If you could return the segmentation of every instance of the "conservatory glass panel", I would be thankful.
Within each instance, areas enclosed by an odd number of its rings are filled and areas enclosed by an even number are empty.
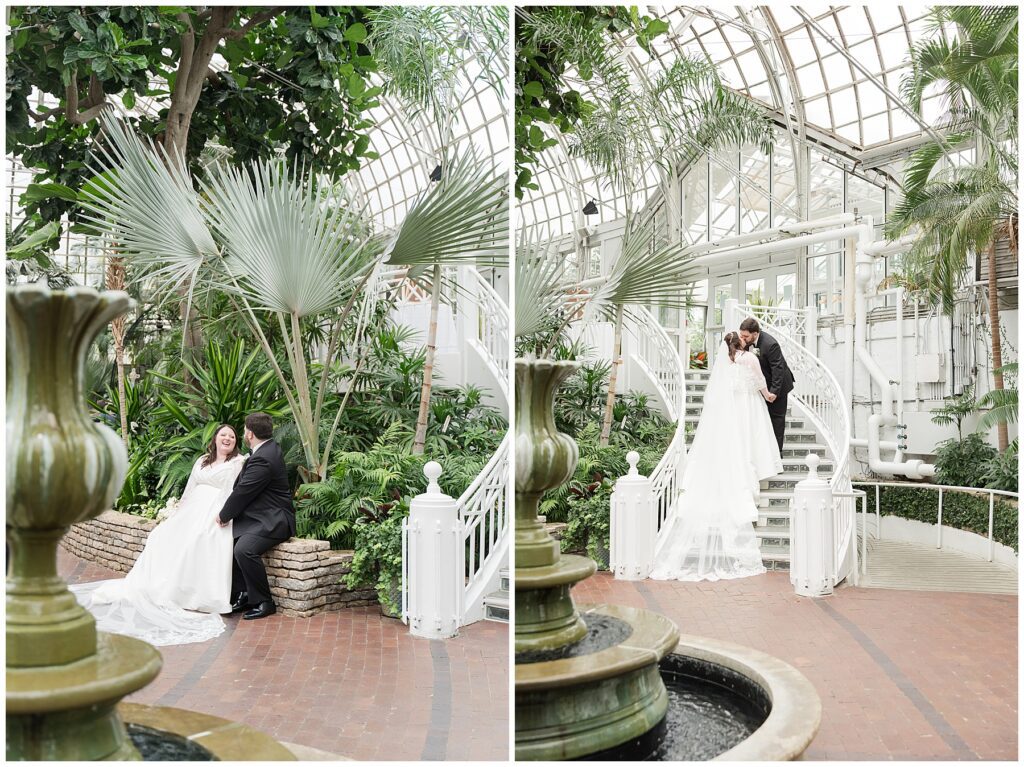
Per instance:
[[[699,159],[681,180],[681,204],[682,208],[681,223],[684,241],[692,244],[706,240],[708,233],[708,162],[704,159]]]
[[[712,194],[711,215],[711,239],[714,240],[737,234],[738,204],[737,171],[738,154],[734,151],[716,153],[711,164]]]
[[[723,285],[716,285],[714,291],[714,324],[720,327],[723,323],[723,314],[726,301],[732,297],[732,288],[731,284],[725,284]]]

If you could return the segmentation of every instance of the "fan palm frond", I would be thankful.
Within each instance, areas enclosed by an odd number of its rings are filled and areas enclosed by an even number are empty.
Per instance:
[[[314,175],[291,174],[280,161],[256,162],[246,169],[219,167],[201,186],[209,201],[207,208],[209,219],[225,242],[223,268],[227,275],[220,288],[243,294],[252,307],[301,317],[329,312],[348,303],[353,289],[376,263],[368,237],[357,238],[356,234],[366,230],[361,212],[346,205],[327,205],[321,197]]]
[[[561,304],[559,285],[562,271],[554,241],[549,240],[541,245],[528,230],[522,229],[517,247],[515,267],[515,286],[516,296],[514,325],[516,337],[528,336],[542,331],[554,316]]]
[[[483,263],[496,266],[508,266],[508,230],[509,212],[506,177],[491,162],[478,160],[472,152],[455,160],[444,172],[444,179],[421,194],[405,217],[393,239],[385,249],[386,263],[411,266],[463,263]]]
[[[110,114],[103,117],[104,142],[100,144],[92,166],[97,175],[81,192],[81,202],[88,212],[84,217],[93,224],[101,236],[116,244],[120,253],[131,253],[133,265],[166,295],[176,294],[184,285],[192,286],[199,272],[219,250],[204,215],[199,197],[192,185],[182,157],[169,155],[148,139],[141,139]]]
[[[591,317],[595,312],[607,313],[611,307],[618,307],[631,304],[686,307],[687,285],[696,279],[697,271],[693,264],[693,257],[684,243],[662,241],[653,243],[649,233],[642,228],[627,236],[623,243],[623,249],[605,283],[598,288],[588,305]]]

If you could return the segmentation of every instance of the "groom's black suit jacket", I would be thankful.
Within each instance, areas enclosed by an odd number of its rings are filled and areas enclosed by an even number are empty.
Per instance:
[[[783,355],[781,347],[777,340],[761,330],[754,348],[759,350],[759,363],[769,391],[781,398],[794,388],[794,377]]]
[[[222,522],[233,520],[233,537],[237,539],[246,533],[277,540],[285,540],[293,536],[296,530],[295,514],[285,465],[280,447],[272,439],[260,445],[248,459],[235,481],[233,491],[225,503],[219,515]]]

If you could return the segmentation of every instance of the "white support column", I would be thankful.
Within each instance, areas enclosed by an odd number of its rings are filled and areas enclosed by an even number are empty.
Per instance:
[[[639,453],[631,451],[626,455],[630,466],[628,475],[617,479],[611,500],[610,568],[618,580],[643,580],[649,576],[653,562],[657,530],[657,513],[651,480],[637,472]]]
[[[460,356],[461,367],[460,376],[461,383],[464,385],[470,382],[468,365],[472,364],[471,355],[466,352],[466,347],[470,339],[477,340],[479,335],[479,303],[477,297],[478,286],[476,277],[471,273],[471,267],[461,266],[457,268],[456,304],[457,308],[457,343],[462,352]]]
[[[808,454],[805,459],[809,469],[808,477],[796,484],[791,507],[791,562],[790,579],[798,595],[817,597],[830,595],[833,590],[835,547],[834,543],[833,498],[829,483],[817,476],[817,468],[821,460],[817,455]]]
[[[429,481],[427,491],[413,498],[407,524],[406,547],[403,553],[404,569],[407,573],[407,603],[404,610],[408,617],[410,633],[414,636],[432,639],[450,638],[458,633],[461,611],[460,597],[462,592],[461,551],[463,545],[462,526],[454,499],[441,492],[437,481],[443,470],[438,462],[430,461],[423,469]]]
[[[741,315],[739,308],[739,301],[735,298],[730,298],[725,300],[725,305],[723,311],[723,336],[730,331],[738,331],[740,322],[744,319]]]

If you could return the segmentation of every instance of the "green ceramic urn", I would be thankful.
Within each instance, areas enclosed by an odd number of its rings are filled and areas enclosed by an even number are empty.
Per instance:
[[[7,759],[12,760],[138,758],[114,709],[119,699],[151,682],[161,667],[160,655],[150,645],[126,637],[97,634],[94,618],[80,606],[57,571],[57,546],[71,524],[95,517],[110,506],[121,487],[127,467],[126,449],[114,432],[86,417],[83,387],[85,358],[90,343],[108,322],[131,308],[132,300],[123,292],[100,293],[87,287],[55,292],[40,284],[7,288],[6,317],[7,389],[6,429],[7,433],[6,510],[9,563],[6,582]]]

